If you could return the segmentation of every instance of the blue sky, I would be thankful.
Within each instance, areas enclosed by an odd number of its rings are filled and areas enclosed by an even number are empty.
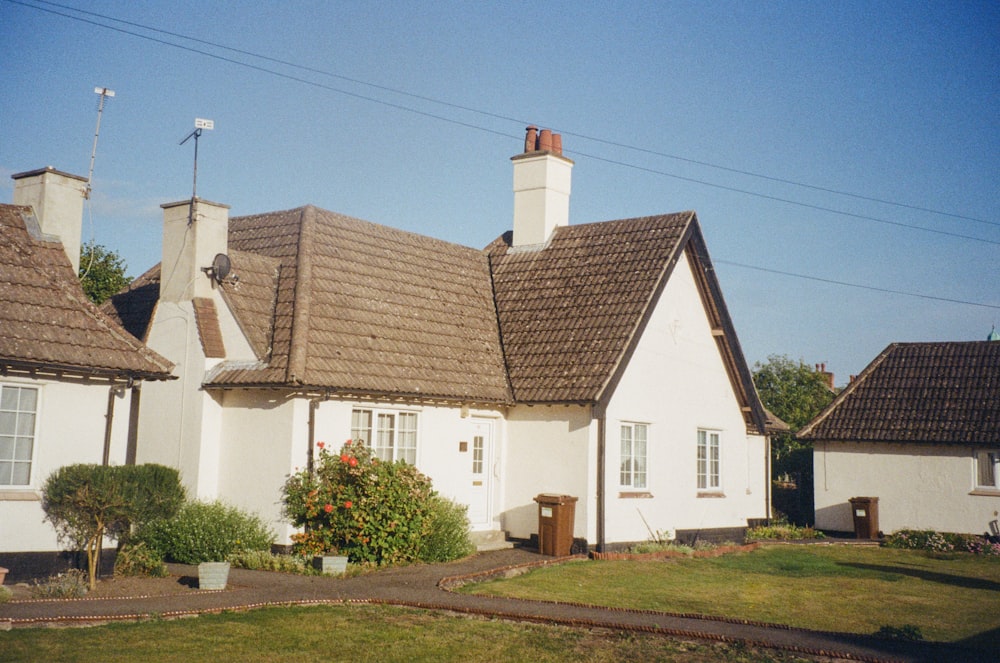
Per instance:
[[[116,90],[104,111],[84,236],[122,253],[133,276],[160,261],[160,204],[191,196],[193,144],[179,145],[199,116],[216,122],[200,141],[198,195],[231,206],[232,216],[312,205],[475,247],[484,246],[512,225],[511,157],[520,151],[526,123],[561,131],[565,152],[573,161],[572,224],[694,209],[698,214],[744,353],[751,364],[775,353],[829,366],[841,385],[892,341],[981,340],[1000,320],[1000,5],[995,2],[372,3],[322,2],[159,2],[0,0],[0,76],[6,95],[0,110],[0,200],[11,200],[10,174],[47,165],[86,176],[97,115],[96,86]],[[861,289],[763,271],[758,268],[972,303],[980,306]]]

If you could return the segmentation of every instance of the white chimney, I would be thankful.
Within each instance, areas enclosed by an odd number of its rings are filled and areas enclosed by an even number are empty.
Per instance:
[[[179,202],[163,204],[164,216],[160,291],[160,301],[173,302],[188,301],[195,297],[211,297],[215,281],[204,270],[211,267],[216,254],[226,254],[228,250],[228,212],[230,206],[195,198]]]
[[[51,167],[15,174],[11,177],[14,181],[13,204],[32,207],[43,233],[61,241],[75,274],[79,272],[81,243],[83,204],[87,189],[87,180],[82,177],[62,172]]]
[[[569,224],[569,202],[573,161],[562,155],[561,137],[547,129],[540,131],[532,125],[526,128],[525,148],[524,153],[512,157],[513,167],[514,214],[512,247],[542,245],[550,238],[555,228]]]

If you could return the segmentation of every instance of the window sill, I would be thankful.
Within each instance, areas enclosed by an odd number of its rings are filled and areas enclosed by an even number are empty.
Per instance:
[[[699,491],[697,494],[697,498],[724,498],[726,497],[724,493],[720,491]]]
[[[973,496],[981,496],[996,497],[1000,497],[1000,489],[977,488],[970,492],[969,494]]]
[[[631,492],[619,492],[618,498],[623,499],[650,499],[654,497],[650,492],[646,491],[633,491]]]
[[[22,490],[0,489],[0,501],[41,501],[41,495],[38,491],[30,489]]]

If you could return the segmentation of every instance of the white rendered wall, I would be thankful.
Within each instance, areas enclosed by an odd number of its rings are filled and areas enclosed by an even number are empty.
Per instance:
[[[261,516],[272,528],[280,544],[290,544],[289,536],[294,531],[281,514],[281,489],[288,475],[306,466],[308,442],[308,400],[290,397],[279,391],[231,390],[222,395],[223,411],[222,439],[218,472],[218,497],[224,501]]]
[[[45,521],[40,499],[42,486],[53,471],[62,466],[79,463],[101,464],[103,456],[108,384],[81,384],[43,380],[4,378],[1,384],[39,388],[37,422],[30,485],[25,487],[0,487],[0,552],[49,552],[63,549],[51,524]],[[130,393],[127,389],[124,396],[115,400],[115,421],[112,431],[110,464],[124,464]]]
[[[290,474],[306,467],[308,463],[308,443],[309,399],[289,398],[278,392],[233,391],[225,393],[220,495],[225,500],[262,514],[278,535],[278,543],[287,544],[294,530],[281,515],[281,488]],[[472,424],[477,420],[493,422],[493,456],[485,460],[490,470],[499,473],[501,469],[504,428],[500,412],[492,410],[464,410],[458,407],[332,400],[322,400],[315,413],[315,441],[324,443],[331,453],[336,453],[351,435],[351,414],[353,409],[362,408],[392,412],[417,412],[418,418],[416,467],[431,479],[434,489],[442,495],[468,505],[472,458],[471,445]],[[498,517],[503,488],[497,479],[493,485],[491,511]],[[463,452],[461,442],[467,443]]]
[[[652,533],[689,529],[745,527],[748,519],[766,517],[765,474],[765,445],[762,437],[747,435],[745,421],[718,349],[686,256],[679,260],[607,410],[606,539],[608,543],[647,540]],[[647,489],[620,486],[620,427],[622,423],[648,423]],[[697,484],[697,430],[704,429],[720,432],[721,492],[699,491]],[[621,494],[639,492],[649,493],[640,498]]]
[[[821,529],[854,532],[853,518],[849,502],[852,497],[878,497],[879,529],[886,534],[904,528],[982,534],[989,531],[989,523],[1000,516],[1000,494],[974,494],[975,478],[974,449],[970,446],[825,442],[816,444],[814,450],[814,481],[816,526]]]
[[[505,495],[501,517],[502,528],[512,537],[526,539],[538,532],[538,506],[533,498],[542,493],[556,493],[578,497],[575,507],[574,537],[587,539],[591,543],[596,542],[596,484],[597,428],[589,407],[559,405],[555,406],[518,406],[511,409],[507,419],[507,444],[503,479]]]

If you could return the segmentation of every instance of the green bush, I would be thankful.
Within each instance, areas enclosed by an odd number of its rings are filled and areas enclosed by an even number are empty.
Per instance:
[[[433,493],[430,480],[411,465],[404,462],[383,462],[374,457],[368,447],[348,441],[337,455],[330,454],[322,443],[317,443],[320,451],[315,472],[301,471],[289,477],[283,489],[285,513],[294,525],[305,528],[303,532],[293,535],[294,549],[299,555],[310,556],[336,552],[348,556],[353,563],[388,564],[417,560],[424,536],[430,533],[430,499]]]
[[[431,562],[445,562],[463,558],[475,552],[475,546],[469,537],[469,524],[466,506],[440,496],[436,495],[431,497],[428,511],[429,531],[422,544],[418,557],[420,561]]]
[[[114,575],[121,577],[137,576],[160,577],[165,577],[170,574],[159,552],[140,542],[127,544],[121,547],[116,558],[114,568]]]
[[[241,568],[253,570],[284,572],[306,575],[319,575],[320,571],[312,567],[311,561],[297,555],[285,555],[273,554],[267,551],[242,551],[231,554],[227,559],[233,568]]]
[[[224,561],[235,552],[253,550],[268,550],[274,538],[272,533],[259,517],[218,501],[213,502],[191,501],[185,503],[173,518],[151,521],[138,532],[134,540],[144,543],[168,560],[180,563],[191,564],[213,561]]]
[[[823,532],[816,530],[811,527],[801,527],[791,524],[785,523],[783,524],[775,524],[768,526],[761,526],[748,529],[745,538],[747,542],[758,540],[789,540],[812,539],[820,539],[825,538]]]
[[[0,585],[0,604],[1,604],[10,600],[13,594],[11,590],[4,586]]]
[[[31,588],[31,593],[37,598],[80,598],[86,595],[88,588],[86,577],[83,571],[76,569],[69,569],[68,571],[52,576],[45,580],[35,582]]]

